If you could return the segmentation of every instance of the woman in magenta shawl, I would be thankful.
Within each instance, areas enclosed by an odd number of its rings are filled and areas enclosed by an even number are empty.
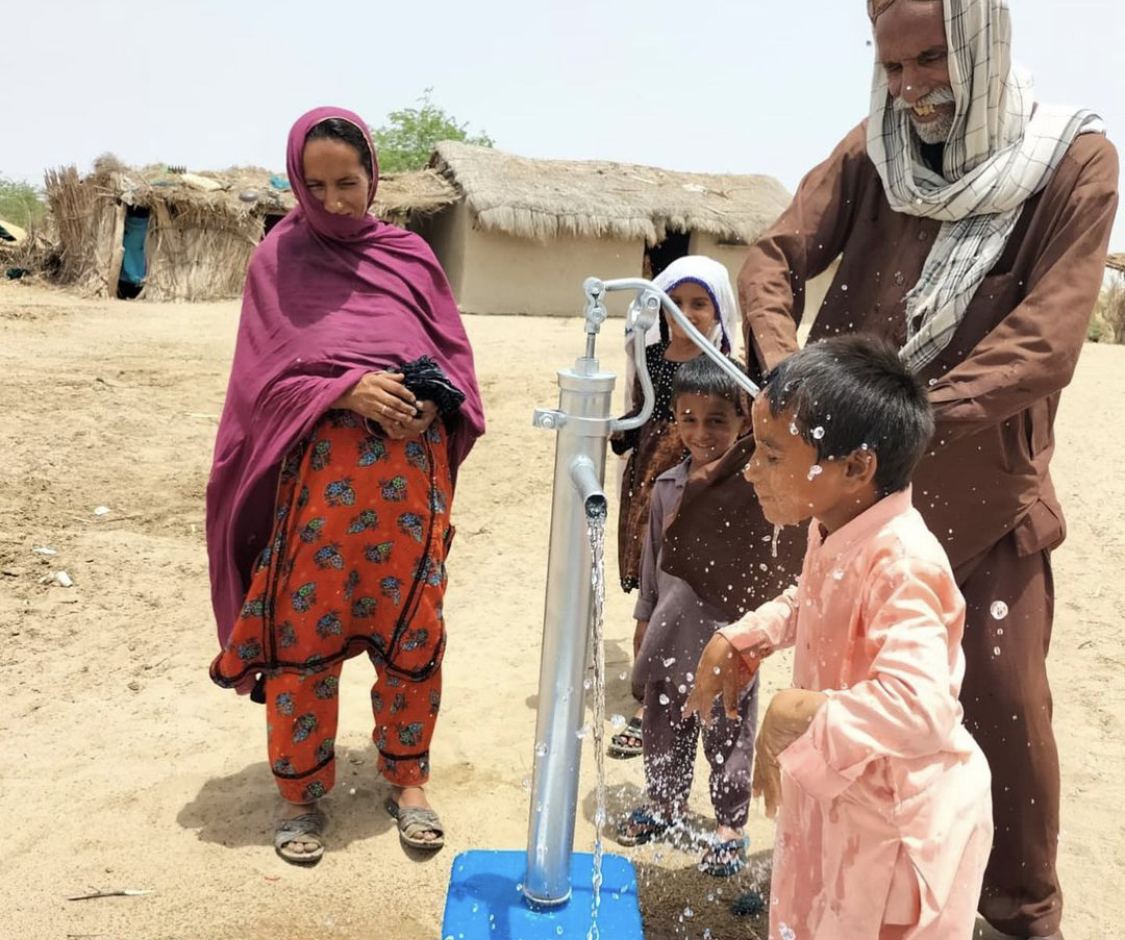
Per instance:
[[[380,771],[392,786],[386,804],[405,843],[425,850],[441,847],[444,832],[422,789],[429,777],[429,744],[440,703],[445,560],[453,530],[448,519],[457,469],[485,427],[471,349],[442,269],[423,240],[368,214],[379,181],[376,156],[363,120],[344,109],[320,108],[301,117],[290,132],[286,167],[299,205],[262,240],[249,265],[234,361],[207,491],[207,535],[213,603],[222,651],[210,668],[213,681],[266,703],[270,764],[284,801],[274,845],[287,861],[310,863],[322,857],[324,818],[318,802],[332,788],[340,669],[345,659],[367,652],[377,670],[371,695]]]

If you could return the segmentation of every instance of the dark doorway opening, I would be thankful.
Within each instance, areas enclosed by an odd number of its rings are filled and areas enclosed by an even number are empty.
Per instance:
[[[646,251],[651,271],[650,277],[655,278],[674,261],[689,254],[690,232],[667,232],[664,240]]]
[[[263,237],[269,234],[273,227],[285,217],[284,214],[272,214],[265,216],[264,221]]]

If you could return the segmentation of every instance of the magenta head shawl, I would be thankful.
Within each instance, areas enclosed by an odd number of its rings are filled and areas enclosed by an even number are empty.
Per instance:
[[[299,206],[273,228],[254,253],[248,269],[234,360],[208,485],[206,527],[213,602],[220,642],[225,642],[241,609],[256,557],[270,537],[279,464],[288,451],[309,432],[331,404],[366,373],[392,367],[425,355],[431,356],[467,397],[449,435],[450,459],[454,472],[485,427],[470,345],[442,269],[422,238],[369,216],[359,219],[329,213],[310,193],[303,179],[303,148],[310,129],[328,118],[340,118],[360,127],[375,157],[366,126],[356,114],[337,108],[319,108],[299,118],[289,134],[287,168]],[[377,186],[377,161],[370,191],[372,200]]]

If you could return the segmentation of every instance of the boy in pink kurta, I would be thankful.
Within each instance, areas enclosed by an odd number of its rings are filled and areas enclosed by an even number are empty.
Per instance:
[[[770,904],[770,940],[970,940],[992,834],[989,770],[983,754],[964,727],[958,695],[965,668],[961,645],[965,607],[943,550],[911,504],[910,475],[933,430],[925,391],[901,365],[894,351],[863,336],[827,340],[793,356],[771,374],[752,411],[757,450],[746,470],[768,519],[782,525],[812,520],[800,584],[716,635],[702,656],[688,709],[710,702],[720,691],[728,704],[761,659],[780,648],[795,646],[793,687],[775,695],[762,726],[754,784],[770,815],[778,814]]]

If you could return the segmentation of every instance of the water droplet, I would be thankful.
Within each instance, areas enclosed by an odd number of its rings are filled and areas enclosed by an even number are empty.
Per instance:
[[[823,472],[823,468],[818,464],[813,464],[808,471],[807,480],[812,481]]]
[[[560,925],[556,927],[556,934],[560,936],[562,936],[564,931],[564,929],[562,925]]]
[[[580,740],[584,739],[588,735],[589,731],[589,727],[585,725],[576,730],[575,735]]]
[[[619,673],[619,680],[623,681],[627,680],[628,676],[628,670],[624,670]]]
[[[683,916],[689,919],[694,917],[694,912],[690,906],[684,908],[683,912]]]
[[[618,714],[614,714],[610,720],[610,724],[615,731],[621,731],[626,727],[627,721],[624,715]]]
[[[779,932],[780,934],[781,940],[796,940],[796,932],[785,923],[781,923]]]
[[[663,660],[663,665],[666,669],[676,662],[676,657],[671,657]]]
[[[715,762],[720,765],[724,764],[725,760],[724,756],[720,753],[715,755]]]
[[[997,628],[996,632],[998,636],[1002,636],[1004,632],[1003,627],[998,627],[1000,628]]]
[[[586,678],[583,682],[583,686],[584,690],[588,691],[592,688],[592,683],[590,679]]]
[[[356,788],[353,787],[349,789],[349,794],[351,795],[355,795],[356,793]]]
[[[811,430],[811,435],[814,439],[819,440],[823,439],[825,435],[825,430],[821,425],[816,427]]]
[[[529,776],[524,776],[521,781],[521,787],[525,790],[530,790],[530,780]]]
[[[681,694],[687,694],[687,687],[685,684],[681,684],[677,687],[677,691]]]
[[[845,574],[844,570],[841,568],[837,568],[832,571],[832,576],[835,581],[840,581],[844,578]]]
[[[479,904],[475,903],[471,906],[471,913],[476,914],[479,910]]]
[[[1000,656],[1001,654],[1001,647],[998,646],[994,647],[993,652],[994,656]]]
[[[789,431],[791,435],[796,436],[800,433],[799,429],[795,422],[791,422],[789,426]]]
[[[536,746],[535,751],[536,755],[541,757],[545,756],[548,752],[548,747],[546,742],[539,742]]]
[[[686,675],[686,680],[691,683],[694,679],[694,674],[691,672],[687,672]]]
[[[1007,616],[1009,609],[1007,604],[1003,600],[998,600],[993,602],[990,608],[991,615],[994,619],[999,620],[1003,619]]]
[[[842,284],[841,286],[841,290],[846,292],[848,289],[848,285],[846,284]]]
[[[717,666],[713,668],[713,673],[718,676],[721,672],[721,671],[720,667]]]
[[[930,379],[929,379],[927,384],[931,387],[937,384],[937,380],[936,378],[932,378]]]
[[[661,693],[658,700],[661,705],[666,705],[670,704],[670,699],[665,693]]]

